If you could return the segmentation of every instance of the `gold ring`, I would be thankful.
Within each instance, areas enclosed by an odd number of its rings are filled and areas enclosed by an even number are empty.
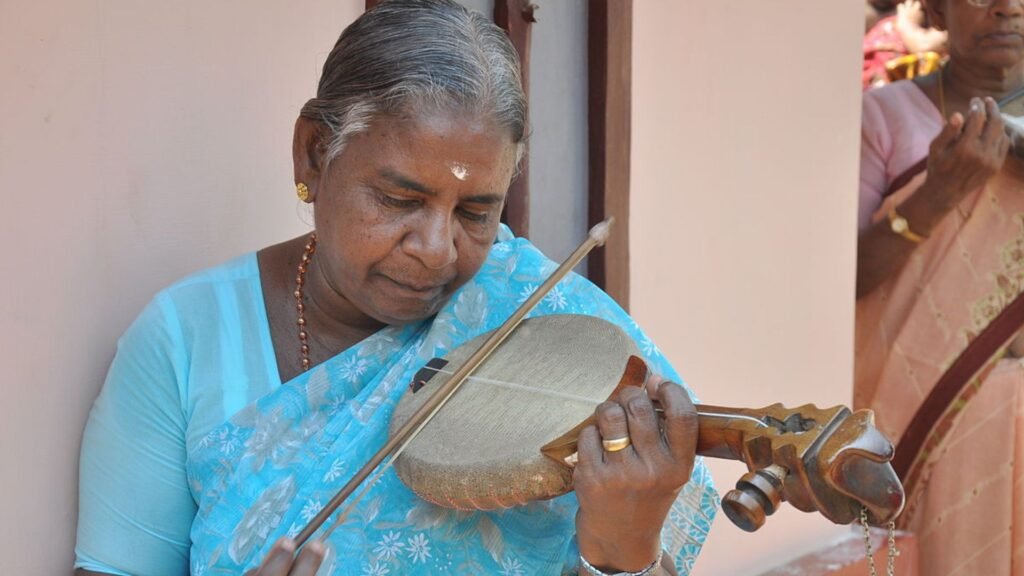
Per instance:
[[[631,440],[629,436],[624,436],[624,437],[607,440],[601,440],[605,451],[610,452],[615,452],[620,451],[630,446]]]

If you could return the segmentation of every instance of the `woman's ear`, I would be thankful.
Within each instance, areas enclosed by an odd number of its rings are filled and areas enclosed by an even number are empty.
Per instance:
[[[324,148],[322,140],[322,125],[316,121],[300,116],[295,123],[293,142],[293,165],[295,182],[298,189],[303,184],[308,191],[308,196],[302,200],[311,203],[315,201],[322,172],[326,168],[324,160]]]

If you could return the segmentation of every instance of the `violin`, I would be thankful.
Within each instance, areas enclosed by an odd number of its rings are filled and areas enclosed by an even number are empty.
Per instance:
[[[518,505],[570,492],[578,432],[592,423],[594,406],[628,386],[643,386],[649,372],[634,342],[616,325],[596,317],[561,315],[524,319],[541,298],[593,248],[607,239],[609,221],[592,228],[587,240],[540,286],[500,328],[472,340],[427,364],[416,376],[396,408],[388,441],[295,538],[300,546],[377,470],[369,485],[392,465],[402,482],[427,501],[451,508],[484,510]],[[903,488],[892,467],[893,445],[874,425],[873,412],[837,406],[823,409],[809,404],[792,409],[776,404],[758,409],[698,405],[698,455],[742,461],[749,469],[721,503],[728,518],[743,530],[754,531],[786,500],[802,511],[817,512],[835,523],[850,524],[865,512],[869,522],[878,526],[891,521],[901,512],[905,498]],[[335,518],[334,527],[343,522],[366,488]]]

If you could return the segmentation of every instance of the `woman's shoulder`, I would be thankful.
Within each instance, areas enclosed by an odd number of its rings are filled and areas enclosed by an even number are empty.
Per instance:
[[[887,103],[891,103],[894,105],[921,105],[926,102],[930,104],[927,96],[918,83],[912,80],[899,80],[864,92],[864,102],[873,101]]]
[[[122,338],[154,333],[163,334],[181,346],[188,347],[188,343],[198,335],[205,334],[210,337],[215,337],[217,332],[227,327],[242,324],[258,326],[264,310],[263,298],[256,253],[247,253],[220,264],[190,274],[160,290],[153,296]],[[233,319],[229,325],[223,319]]]
[[[863,119],[866,127],[879,122],[890,127],[899,126],[941,126],[943,120],[940,112],[930,98],[918,84],[911,80],[903,80],[865,92],[863,96]]]
[[[915,82],[904,80],[866,92],[863,96],[863,106],[861,140],[862,147],[861,164],[862,194],[865,181],[872,192],[872,197],[878,196],[877,200],[892,180],[926,156],[930,143],[941,130],[944,120],[936,107],[922,89]]]
[[[260,288],[259,269],[256,252],[251,252],[236,257],[222,263],[190,274],[176,281],[158,292],[153,300],[173,305],[176,309],[188,309],[197,305],[204,309],[216,303],[224,304],[240,297],[252,297]]]
[[[221,285],[242,282],[259,281],[259,271],[256,252],[248,252],[217,265],[206,268],[183,277],[165,288],[162,292],[169,293],[178,293],[197,286]]]

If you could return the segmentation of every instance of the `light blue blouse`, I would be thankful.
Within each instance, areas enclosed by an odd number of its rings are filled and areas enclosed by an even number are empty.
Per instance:
[[[189,573],[190,529],[197,509],[186,479],[186,456],[211,430],[251,403],[281,385],[271,338],[255,252],[187,278],[158,293],[118,342],[117,352],[102,392],[89,415],[80,461],[80,504],[75,567],[114,574],[180,575]]]

